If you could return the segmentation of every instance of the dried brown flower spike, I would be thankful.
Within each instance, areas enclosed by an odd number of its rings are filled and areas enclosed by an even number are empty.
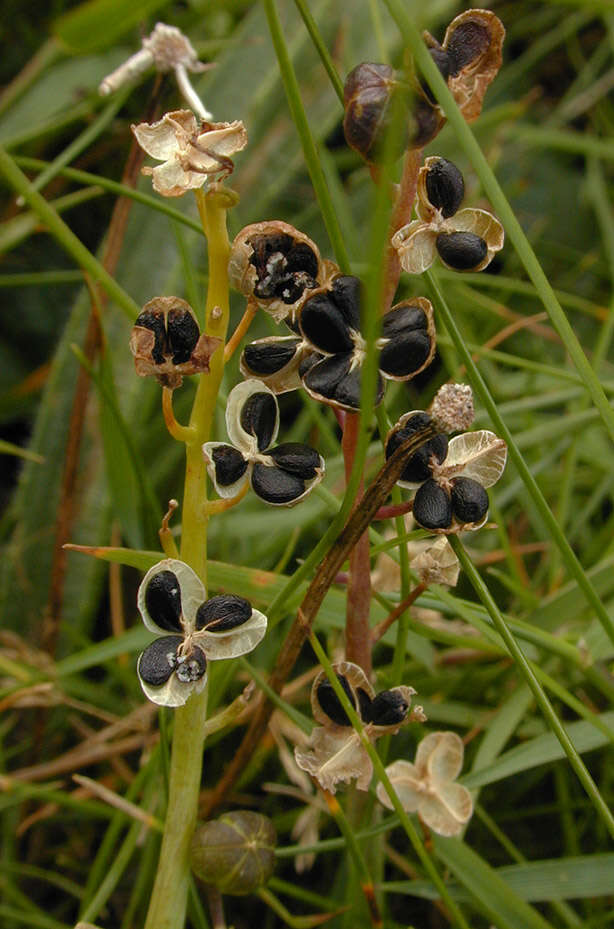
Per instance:
[[[200,334],[198,324],[191,308],[187,302],[177,297],[155,297],[146,304],[137,318],[130,337],[130,348],[135,360],[136,373],[140,376],[155,375],[161,384],[172,389],[181,386],[183,376],[208,371],[210,358],[220,343],[219,339]]]
[[[505,30],[499,18],[489,10],[470,9],[456,17],[449,25],[441,45],[428,32],[424,32],[424,38],[438,67],[447,81],[448,86],[465,120],[473,122],[480,114],[485,92],[498,73],[502,62],[502,48],[505,35]]]

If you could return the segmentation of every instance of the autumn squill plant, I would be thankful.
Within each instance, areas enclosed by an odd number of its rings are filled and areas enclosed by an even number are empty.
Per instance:
[[[396,0],[358,4],[357,15],[265,0],[262,4],[188,5],[178,13],[185,28],[150,21],[133,47],[95,59],[96,107],[83,134],[50,167],[0,150],[0,169],[37,218],[31,229],[51,231],[85,272],[90,319],[81,349],[70,325],[64,340],[81,365],[55,532],[67,548],[112,563],[108,603],[113,636],[87,642],[76,621],[54,662],[65,553],[57,544],[42,649],[3,628],[0,640],[3,810],[9,817],[0,922],[64,929],[112,929],[222,929],[269,926],[393,929],[409,926],[521,929],[606,925],[591,896],[611,894],[611,858],[586,852],[598,833],[614,832],[607,764],[598,787],[579,753],[612,742],[610,581],[611,491],[606,442],[595,436],[598,414],[614,436],[607,351],[614,331],[604,293],[589,299],[592,279],[605,279],[607,264],[597,250],[566,252],[565,268],[582,267],[583,292],[552,291],[492,169],[532,204],[545,202],[515,154],[531,119],[548,102],[555,77],[509,101],[489,90],[502,65],[505,28],[490,9],[454,9],[446,25],[436,10]],[[504,90],[540,51],[564,41],[583,69],[542,133],[577,155],[587,142],[560,129],[564,111],[582,119],[598,88],[599,125],[612,123],[605,97],[611,43],[593,10],[558,18],[545,40],[523,51],[529,25],[510,6],[515,56]],[[106,188],[121,193],[100,263],[59,216],[75,204],[72,193],[51,205],[39,191],[60,176],[88,185],[87,198]],[[44,752],[59,738],[51,712],[62,707],[82,744],[48,763],[31,756],[13,778],[11,758],[31,749],[13,713],[21,706],[37,710],[30,741]],[[66,166],[97,139],[103,156],[111,136],[130,146],[122,184]],[[15,576],[7,604],[36,586],[26,569],[49,526],[41,520],[6,548]],[[107,0],[90,0],[83,13],[91,42],[105,17],[119,30],[139,12]],[[591,146],[585,187],[611,246],[614,235],[596,160],[609,154]],[[111,498],[101,534],[72,524],[81,493],[98,513],[101,458]],[[48,880],[72,901],[44,912],[29,900],[30,887],[47,886],[38,854],[56,862]],[[556,300],[601,329],[589,363]],[[68,842],[30,839],[29,831],[59,820],[64,808],[80,823]],[[541,215],[531,226],[532,240],[552,250],[553,230]],[[557,516],[570,529],[567,539],[544,498],[559,478],[563,474]],[[33,216],[18,216],[0,243],[13,249]],[[12,849],[26,839],[28,855],[18,889]],[[122,250],[129,196],[141,211]],[[527,358],[506,351],[506,340],[531,340]],[[565,870],[548,857],[555,843],[567,845]],[[43,367],[22,396],[56,376]],[[61,426],[52,392],[45,423]],[[558,762],[566,757],[579,783],[568,780]],[[589,574],[579,565],[580,552],[594,553]],[[523,452],[540,447],[533,474]],[[84,887],[65,864],[80,860]],[[71,552],[68,565],[98,565]],[[547,313],[524,309],[538,295]],[[17,165],[43,174],[30,184]],[[558,411],[543,430],[542,407]],[[103,454],[93,429],[99,411]],[[97,781],[80,771],[100,765]],[[418,15],[433,32],[419,34]]]

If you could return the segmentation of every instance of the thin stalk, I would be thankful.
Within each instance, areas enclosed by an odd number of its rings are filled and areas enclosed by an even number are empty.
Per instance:
[[[550,728],[557,738],[572,767],[610,834],[614,838],[614,816],[603,799],[596,785],[555,712],[522,650],[515,639],[489,591],[457,536],[451,535],[449,540],[472,586],[488,612],[494,625],[530,688]]]
[[[344,101],[344,88],[338,74],[334,63],[331,57],[305,0],[295,0],[295,4],[303,20],[324,67],[330,79],[333,88],[342,105]]]
[[[345,648],[347,660],[359,665],[369,678],[372,669],[371,652],[371,635],[369,623],[371,594],[369,536],[365,531],[349,554],[349,573],[346,604]],[[360,423],[360,413],[346,413],[342,441],[346,478],[347,482],[351,474]],[[364,491],[362,480],[357,491],[360,497]]]
[[[205,314],[207,334],[219,338],[222,342],[212,357],[209,372],[201,377],[195,396],[189,426],[193,431],[193,438],[186,445],[186,465],[180,557],[196,571],[206,585],[207,540],[208,517],[203,506],[206,501],[206,467],[201,447],[210,435],[218,392],[224,368],[223,347],[228,325],[229,303],[227,267],[230,248],[226,227],[226,209],[236,202],[230,193],[219,188],[206,193],[196,191],[199,211],[208,240],[209,262],[209,284]],[[207,721],[207,687],[201,694],[193,696],[175,711],[173,741],[170,768],[168,805],[160,857],[146,921],[144,929],[183,929],[187,905],[190,873],[189,848],[196,821],[202,770],[202,761]]]

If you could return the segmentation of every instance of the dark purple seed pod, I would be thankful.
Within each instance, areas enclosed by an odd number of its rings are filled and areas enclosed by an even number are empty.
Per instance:
[[[489,504],[487,492],[479,482],[467,477],[459,477],[452,480],[451,501],[454,515],[460,523],[478,523],[487,515]]]
[[[147,310],[143,310],[136,319],[135,326],[147,329],[153,332],[155,339],[154,346],[151,352],[151,356],[155,364],[163,364],[166,356],[169,352],[169,348],[164,313],[160,311]]]
[[[349,74],[344,85],[344,98],[345,116],[343,125],[345,138],[348,145],[356,151],[369,163],[375,163],[385,158],[393,162],[402,154],[406,140],[395,140],[394,152],[391,146],[386,144],[386,136],[390,128],[399,95],[404,92],[395,72],[389,65],[367,62],[358,65]]]
[[[350,726],[351,724],[346,712],[342,706],[338,697],[329,681],[325,679],[321,682],[317,688],[317,697],[321,708],[328,717],[336,724],[342,726]],[[337,678],[348,698],[353,708],[356,708],[356,702],[348,681],[343,675],[337,675]]]
[[[167,330],[169,346],[172,356],[172,364],[182,364],[189,360],[200,336],[199,327],[191,312],[180,306],[169,310],[167,317]]]
[[[487,242],[479,236],[470,232],[454,232],[450,233],[441,233],[437,236],[436,243],[437,250],[444,263],[454,270],[469,271],[479,266],[486,257],[488,252]]]
[[[452,503],[449,495],[434,479],[429,479],[418,488],[413,503],[413,514],[417,523],[424,528],[432,530],[450,529],[453,517]]]
[[[410,119],[409,142],[409,148],[422,148],[434,139],[442,128],[444,121],[438,108],[423,96],[416,95],[412,103]]]
[[[181,618],[182,611],[180,586],[177,576],[171,570],[164,570],[152,576],[145,593],[145,607],[153,620],[160,628],[170,632],[177,631],[182,631]]]
[[[248,467],[248,462],[238,450],[232,446],[228,445],[220,445],[212,450],[211,455],[215,469],[215,476],[219,485],[224,486],[231,486],[244,475]]]
[[[459,169],[451,162],[443,158],[439,158],[430,166],[426,175],[426,188],[429,201],[436,209],[440,210],[443,217],[448,218],[455,214],[463,201],[465,189],[463,177]]]
[[[196,629],[205,629],[211,632],[224,632],[243,624],[249,620],[252,614],[251,604],[245,599],[236,595],[223,594],[211,598],[199,607],[196,616]]]
[[[403,722],[407,716],[410,706],[403,693],[395,689],[380,692],[371,702],[370,709],[370,717],[368,721],[379,726],[390,726],[399,724]]]
[[[273,437],[277,420],[277,404],[273,394],[266,392],[257,392],[250,395],[243,406],[241,411],[240,422],[243,429],[248,433],[256,437],[259,451],[265,451],[269,446]]]

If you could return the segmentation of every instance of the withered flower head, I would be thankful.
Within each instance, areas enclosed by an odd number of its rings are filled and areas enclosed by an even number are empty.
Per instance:
[[[252,298],[278,321],[286,320],[292,325],[306,293],[322,285],[330,268],[329,263],[323,262],[316,244],[303,233],[283,221],[269,221],[249,225],[238,234],[233,243],[229,261],[229,277],[231,286],[247,297]]]
[[[360,409],[361,387],[361,371],[366,355],[367,344],[361,332],[361,316],[363,295],[361,281],[354,276],[338,275],[328,284],[304,300],[299,322],[302,337],[313,347],[313,353],[303,357],[299,369],[303,385],[310,395],[323,402],[341,409],[352,411]],[[435,349],[435,331],[432,307],[428,299],[419,297],[397,304],[383,317],[381,336],[375,345],[380,351],[378,364],[379,372],[376,393],[376,404],[382,400],[384,391],[384,379],[409,380],[425,369],[432,359]]]
[[[269,504],[291,506],[299,502],[323,479],[326,463],[315,449],[299,443],[285,443],[274,447],[279,427],[279,410],[275,394],[261,381],[250,379],[238,384],[229,395],[226,410],[227,431],[232,444],[209,442],[202,445],[209,475],[219,496],[229,498],[238,495],[248,482],[259,498]]]
[[[470,208],[459,210],[464,194],[464,184],[461,172],[453,163],[438,156],[428,157],[419,172],[416,209],[419,218],[404,226],[395,233],[391,241],[398,253],[401,266],[407,273],[420,274],[431,266],[437,254],[445,266],[458,271],[481,271],[490,264],[495,253],[503,247],[504,237],[503,227],[496,217],[485,210]]]
[[[428,32],[424,32],[424,38],[465,120],[472,121],[480,115],[485,92],[498,73],[502,62],[502,48],[505,35],[505,30],[499,18],[489,10],[470,9],[456,17],[449,25],[441,45]]]
[[[337,783],[357,779],[357,789],[367,790],[372,776],[372,763],[357,733],[352,727],[348,717],[325,672],[321,671],[314,680],[311,693],[311,703],[314,719],[321,724],[313,730],[307,749],[295,748],[295,758],[300,768],[315,777],[322,788],[335,794]],[[415,692],[412,687],[400,686],[376,694],[361,668],[350,662],[339,662],[332,666],[339,682],[363,724],[366,735],[373,742],[382,735],[396,733],[405,722],[412,720],[425,721],[422,707],[416,707],[410,712],[411,699]]]
[[[231,156],[247,146],[247,133],[241,121],[216,123],[204,121],[199,122],[190,110],[177,110],[165,114],[160,120],[152,124],[142,123],[130,126],[139,144],[148,155],[164,163],[153,168],[144,166],[141,173],[152,176],[154,190],[166,197],[178,197],[191,189],[200,188],[207,184],[210,177],[217,175],[221,177],[229,175],[234,168]]]
[[[347,144],[356,151],[369,163],[378,163],[384,160],[395,161],[407,147],[421,148],[434,138],[444,122],[439,110],[428,101],[419,87],[412,87],[402,75],[387,64],[365,62],[360,64],[349,73],[344,86],[344,133]],[[394,146],[390,144],[387,135],[395,119],[401,123]]]
[[[440,535],[415,557],[410,561],[410,569],[417,575],[421,582],[429,586],[433,584],[452,587],[456,585],[460,571],[460,563],[446,537]]]
[[[404,809],[409,812],[416,812],[425,825],[441,836],[451,836],[459,834],[464,824],[468,822],[473,812],[472,798],[467,788],[454,782],[462,769],[464,750],[463,742],[455,732],[433,732],[422,739],[418,746],[414,764],[403,760],[395,761],[386,768],[386,772]],[[377,785],[377,796],[381,803],[389,809],[393,808],[389,797],[382,784]]]
[[[141,376],[155,375],[162,385],[173,389],[180,386],[184,375],[190,375],[208,371],[210,358],[220,343],[220,339],[200,334],[198,324],[190,305],[179,297],[155,297],[146,304],[135,322],[130,339],[130,348],[135,360],[136,373]]]
[[[158,563],[147,572],[138,590],[137,602],[145,627],[159,637],[138,657],[137,672],[142,688],[148,698],[156,704],[173,707],[183,705],[192,694],[201,692],[207,684],[207,661],[234,658],[252,651],[265,635],[267,624],[266,616],[254,609],[248,601],[236,595],[224,594],[207,599],[206,589],[192,568],[177,559],[168,558]]]

